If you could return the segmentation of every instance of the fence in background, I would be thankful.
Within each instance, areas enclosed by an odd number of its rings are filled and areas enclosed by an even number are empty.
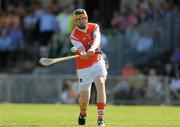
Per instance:
[[[117,76],[108,76],[106,84],[107,99],[108,103],[113,104],[180,104],[180,93],[169,84],[168,85],[169,79],[166,77],[157,77],[150,83],[149,77],[140,76],[136,77],[132,77],[132,78],[128,80],[124,80],[124,79]],[[61,103],[60,96],[63,90],[63,84],[64,80],[72,80],[74,83],[74,85],[77,85],[76,78],[74,75],[49,76],[29,75],[0,75],[0,102],[3,103]]]

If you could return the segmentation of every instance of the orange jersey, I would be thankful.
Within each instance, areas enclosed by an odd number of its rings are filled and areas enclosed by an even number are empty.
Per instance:
[[[73,40],[77,41],[81,43],[82,43],[83,46],[86,52],[88,51],[92,44],[94,40],[94,36],[93,34],[96,29],[98,26],[97,24],[93,23],[87,23],[87,26],[85,30],[82,30],[76,27],[74,29],[71,34],[70,39]],[[95,54],[91,56],[86,59],[76,58],[76,65],[77,69],[81,69],[89,67],[94,63],[102,59],[102,58],[101,54]],[[79,54],[78,50],[76,53],[77,54]],[[96,51],[98,50],[100,49],[96,49]]]

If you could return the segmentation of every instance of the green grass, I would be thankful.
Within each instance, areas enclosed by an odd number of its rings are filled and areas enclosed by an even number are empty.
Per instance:
[[[35,105],[27,104],[0,104],[0,127],[78,127],[77,122],[77,117],[79,113],[79,109],[77,105],[61,105],[57,104],[51,105],[39,105],[33,104]],[[106,126],[109,127],[180,127],[180,107],[176,106],[113,106],[107,105],[105,115]],[[96,107],[91,105],[88,109],[88,114],[86,127],[96,127],[96,120],[97,116],[96,112]]]

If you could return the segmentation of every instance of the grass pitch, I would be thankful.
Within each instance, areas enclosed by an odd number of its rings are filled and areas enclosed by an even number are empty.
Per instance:
[[[79,109],[78,105],[64,105],[54,104],[50,105],[26,104],[0,104],[0,127],[79,127],[77,124],[77,118],[79,114]],[[106,127],[180,127],[180,107],[176,106],[113,106],[107,105],[105,115]],[[88,108],[88,114],[86,127],[97,127],[96,121],[97,115],[96,107],[93,105]]]

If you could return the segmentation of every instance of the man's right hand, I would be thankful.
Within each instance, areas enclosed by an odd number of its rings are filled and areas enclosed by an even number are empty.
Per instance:
[[[80,58],[83,59],[87,59],[88,57],[87,53],[85,51],[81,51],[80,54]]]

